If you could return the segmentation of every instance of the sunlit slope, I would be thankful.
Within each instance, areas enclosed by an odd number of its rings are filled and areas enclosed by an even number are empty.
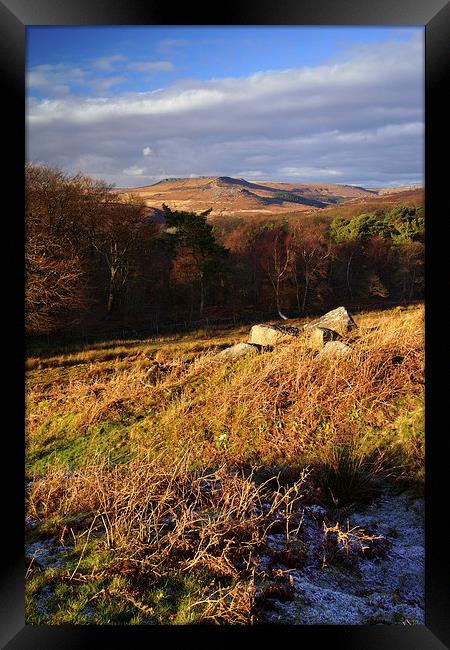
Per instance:
[[[228,215],[269,215],[297,212],[301,213],[323,208],[350,200],[375,196],[375,191],[349,185],[286,183],[265,181],[254,182],[222,176],[223,177],[210,177],[167,179],[148,186],[119,190],[124,195],[130,194],[144,201],[148,207],[159,210],[164,202],[172,209],[198,212],[212,208],[211,216]]]

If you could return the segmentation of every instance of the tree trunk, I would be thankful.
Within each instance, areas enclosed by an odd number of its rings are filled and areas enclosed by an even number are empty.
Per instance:
[[[347,269],[346,276],[347,285],[351,298],[353,297],[352,292],[350,281],[350,267],[353,256],[354,253],[352,252],[349,257],[347,265]]]
[[[294,272],[294,279],[296,291],[297,310],[299,314],[301,313],[300,294],[300,286],[298,280],[297,273],[297,269],[295,269]]]
[[[107,308],[107,317],[110,317],[114,309],[116,301],[116,289],[115,291],[116,283],[117,268],[111,265],[110,270],[110,276],[108,297]]]
[[[200,316],[203,316],[204,306],[204,276],[203,271],[200,275]]]
[[[288,318],[281,312],[280,297],[280,280],[278,276],[276,284],[276,302],[278,315],[284,320],[288,320]]]
[[[111,316],[114,309],[115,303],[115,293],[112,287],[110,287],[108,298],[107,309],[107,317]]]
[[[305,275],[305,287],[303,296],[302,307],[302,314],[304,314],[305,310],[307,296],[309,285],[309,274],[306,266]]]

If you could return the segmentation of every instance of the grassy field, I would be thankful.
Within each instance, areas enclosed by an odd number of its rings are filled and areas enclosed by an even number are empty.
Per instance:
[[[369,502],[385,482],[417,495],[423,490],[424,471],[423,384],[424,307],[418,306],[359,314],[355,317],[358,327],[347,338],[353,354],[338,360],[319,360],[300,337],[271,351],[225,362],[216,351],[248,338],[248,326],[153,339],[116,341],[31,356],[27,359],[26,450],[27,507],[27,623],[49,624],[66,623],[188,624],[207,622],[247,624],[257,622],[265,595],[289,591],[287,576],[275,568],[262,570],[258,563],[270,532],[283,529],[287,539],[283,562],[288,566],[301,565],[303,553],[300,531],[300,504],[317,504],[337,512],[353,504]]]

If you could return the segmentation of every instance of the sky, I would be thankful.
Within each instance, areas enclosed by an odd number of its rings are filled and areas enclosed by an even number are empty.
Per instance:
[[[224,175],[255,181],[267,180],[304,183],[336,183],[375,187],[424,183],[424,28],[418,27],[197,26],[104,26],[29,26],[26,34],[26,116],[27,160],[73,173],[80,172],[118,187],[139,187],[167,178]]]

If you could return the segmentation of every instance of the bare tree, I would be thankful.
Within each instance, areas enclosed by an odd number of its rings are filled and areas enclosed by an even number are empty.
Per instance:
[[[30,332],[50,332],[76,319],[106,291],[107,297],[106,311],[108,316],[112,314],[118,298],[128,281],[130,270],[154,233],[154,226],[145,219],[143,203],[120,197],[106,183],[78,174],[72,177],[57,169],[30,164],[26,166],[26,236],[25,257],[26,279],[26,322]]]
[[[76,320],[80,314],[88,305],[86,268],[81,251],[76,247],[73,237],[74,224],[79,223],[79,196],[77,186],[61,171],[34,165],[26,165],[25,217],[25,281],[25,321],[27,331],[31,333],[49,333]]]
[[[325,239],[324,235],[317,226],[302,228],[297,228],[292,231],[291,248],[293,255],[293,271],[292,275],[296,289],[297,306],[300,313],[304,314],[311,287],[314,283],[318,281],[323,274],[325,269],[325,262],[330,256],[330,249]],[[303,281],[302,283],[298,282],[300,277]]]
[[[144,205],[139,202],[122,202],[112,193],[101,207],[101,218],[91,223],[90,232],[90,242],[92,247],[99,255],[107,274],[107,317],[111,316],[128,282],[131,269],[136,262],[140,252],[145,254],[147,242],[155,235],[155,227],[144,217]]]
[[[76,321],[79,313],[83,311],[89,304],[85,286],[86,275],[80,260],[76,254],[63,253],[57,243],[33,237],[28,241],[25,267],[26,273],[25,298],[25,320],[26,330],[31,333],[48,333],[62,326]]]
[[[260,262],[272,286],[273,290],[278,314],[282,319],[287,320],[287,316],[281,311],[281,290],[282,286],[292,271],[293,256],[290,241],[290,236],[284,224],[265,230],[260,234],[263,240],[261,248],[261,257]]]

